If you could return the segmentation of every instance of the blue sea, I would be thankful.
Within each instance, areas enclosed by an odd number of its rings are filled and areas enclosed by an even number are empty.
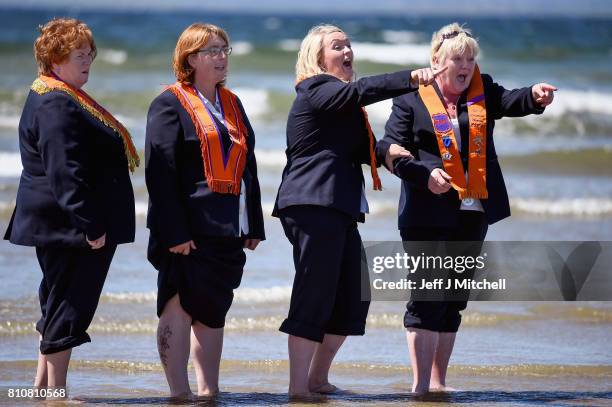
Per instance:
[[[176,12],[79,11],[75,9],[23,9],[0,7],[0,231],[4,232],[14,205],[21,165],[18,149],[17,127],[25,98],[37,71],[31,48],[39,26],[55,16],[75,16],[92,27],[99,52],[85,89],[128,127],[142,155],[147,107],[165,85],[175,82],[170,65],[174,45],[183,28],[196,21],[215,23],[228,31],[234,52],[231,56],[228,86],[240,96],[257,135],[256,151],[268,239],[254,252],[249,252],[244,277],[228,317],[221,375],[220,405],[274,405],[287,403],[288,371],[286,337],[277,330],[287,311],[294,271],[290,247],[277,220],[270,215],[285,160],[285,121],[294,96],[294,66],[300,41],[311,26],[325,21],[341,26],[352,39],[358,77],[427,65],[432,31],[454,20],[468,25],[481,44],[480,68],[508,89],[545,81],[559,87],[554,103],[540,116],[501,119],[496,125],[495,141],[510,196],[512,217],[490,227],[487,240],[612,240],[612,20],[599,18],[418,17],[403,11],[395,16],[324,14],[295,15],[287,13],[272,15],[194,11]],[[481,302],[469,304],[451,362],[448,384],[466,391],[432,397],[425,405],[612,405],[612,305],[607,302]],[[146,260],[147,231],[145,227],[147,196],[142,167],[132,177],[136,196],[137,228],[136,243],[118,248],[90,332],[93,342],[74,349],[69,378],[71,396],[95,404],[165,404],[166,385],[156,352],[156,272]],[[409,393],[411,376],[402,322],[403,302],[374,302],[371,307],[366,336],[348,339],[332,369],[331,381],[353,393],[330,397],[327,405],[400,405],[414,402]],[[41,275],[33,248],[13,246],[2,240],[0,252],[0,404],[14,405],[27,402],[7,399],[5,388],[31,385],[35,371],[38,337],[33,327],[40,313],[36,294]],[[366,185],[371,214],[359,228],[364,241],[398,241],[397,218],[399,179],[383,173],[384,192],[376,192]],[[391,105],[387,100],[367,107],[374,131],[381,138]]]

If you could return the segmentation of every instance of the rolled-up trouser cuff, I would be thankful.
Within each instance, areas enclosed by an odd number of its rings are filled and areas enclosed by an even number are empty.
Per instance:
[[[56,353],[75,347],[87,342],[91,342],[91,337],[86,333],[78,336],[71,336],[54,341],[48,341],[42,340],[40,344],[40,352],[45,355],[50,354]]]
[[[325,334],[324,330],[318,327],[306,324],[301,322],[285,319],[281,325],[282,326],[278,329],[282,332],[295,336],[322,343]]]

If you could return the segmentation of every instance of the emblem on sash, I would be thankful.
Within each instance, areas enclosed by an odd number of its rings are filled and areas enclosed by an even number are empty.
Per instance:
[[[443,143],[446,148],[449,148],[452,144],[452,139],[448,136],[444,136],[442,139]]]
[[[432,117],[434,128],[437,132],[444,133],[450,131],[452,127],[447,115],[444,113],[440,113],[438,114],[434,114]]]
[[[446,152],[442,154],[443,161],[444,160],[449,160],[453,157],[452,156],[449,152]]]

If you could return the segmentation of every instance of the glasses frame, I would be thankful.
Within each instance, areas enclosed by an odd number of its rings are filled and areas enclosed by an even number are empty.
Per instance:
[[[195,52],[197,53],[201,53],[208,56],[214,57],[218,57],[222,53],[226,55],[224,56],[228,56],[232,54],[232,47],[228,46],[224,47],[212,47],[208,49],[200,49]]]

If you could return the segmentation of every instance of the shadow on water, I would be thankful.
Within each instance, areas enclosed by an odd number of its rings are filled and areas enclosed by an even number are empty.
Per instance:
[[[187,405],[210,406],[230,406],[237,405],[264,406],[288,404],[346,404],[393,403],[420,402],[449,404],[506,403],[536,405],[550,405],[550,403],[575,402],[598,403],[612,404],[612,392],[533,391],[514,392],[496,391],[461,391],[450,393],[432,393],[422,396],[415,396],[409,393],[363,394],[348,392],[341,392],[331,395],[297,401],[289,400],[287,394],[281,393],[222,393],[214,398],[199,399],[192,401],[174,401],[166,397],[137,398],[83,398],[78,400],[93,404],[130,405]]]

